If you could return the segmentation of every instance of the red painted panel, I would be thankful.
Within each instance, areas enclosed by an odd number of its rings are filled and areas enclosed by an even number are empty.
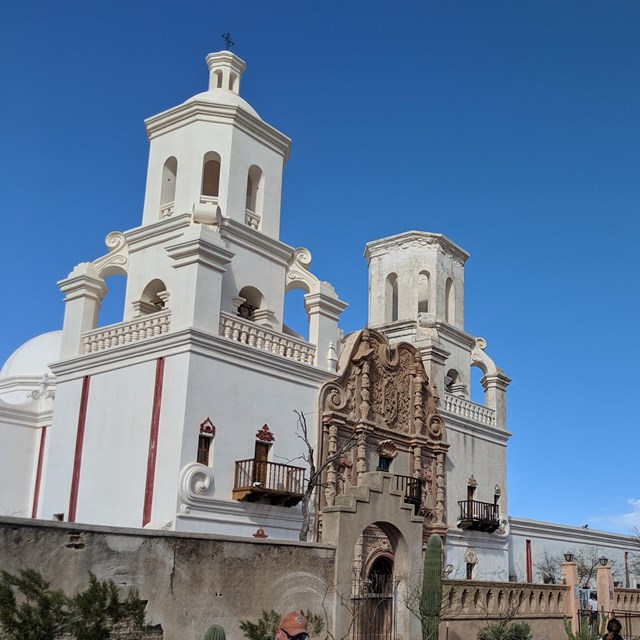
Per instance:
[[[41,430],[38,459],[34,491],[31,517],[36,519],[39,498],[44,452],[47,427],[43,427]]]
[[[68,519],[69,522],[75,522],[77,505],[82,454],[89,392],[90,380],[90,376],[85,376],[83,380],[79,413],[74,461],[71,489],[69,506]]]
[[[164,363],[164,358],[161,357],[157,359],[156,370],[153,403],[150,431],[149,445],[145,489],[142,522],[142,527],[149,523],[151,519],[155,474],[160,413],[161,405],[163,383]]]

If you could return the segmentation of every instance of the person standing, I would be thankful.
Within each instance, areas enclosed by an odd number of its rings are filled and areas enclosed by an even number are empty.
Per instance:
[[[307,621],[305,617],[300,613],[295,611],[286,614],[281,618],[275,632],[274,640],[308,640],[309,636]]]
[[[589,616],[589,628],[591,629],[595,623],[597,627],[598,607],[597,596],[595,592],[591,592],[588,602]]]
[[[624,640],[620,633],[622,626],[618,619],[612,618],[608,621],[607,628],[607,632],[602,640]]]

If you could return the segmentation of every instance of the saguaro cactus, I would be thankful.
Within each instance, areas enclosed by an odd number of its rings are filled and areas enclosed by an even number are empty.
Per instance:
[[[215,624],[210,626],[206,632],[203,640],[226,640],[226,635],[223,627],[219,625]]]
[[[420,603],[420,614],[423,640],[437,640],[438,636],[442,603],[442,541],[439,535],[433,534],[428,539],[424,560],[423,580]]]

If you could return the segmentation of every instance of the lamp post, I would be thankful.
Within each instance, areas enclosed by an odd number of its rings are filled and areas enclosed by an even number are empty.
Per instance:
[[[606,565],[607,567],[608,559],[607,557],[601,556],[598,560],[601,566],[605,567]]]
[[[566,562],[573,562],[574,556],[575,555],[571,552],[565,552],[564,554],[564,558]]]

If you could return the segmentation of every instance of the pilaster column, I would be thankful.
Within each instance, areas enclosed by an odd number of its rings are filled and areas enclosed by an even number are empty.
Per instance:
[[[420,355],[428,377],[429,383],[436,388],[441,395],[445,390],[444,376],[445,378],[445,364],[451,353],[445,349],[440,343],[433,341],[426,342],[421,339],[416,343],[420,351]]]
[[[577,568],[577,563],[572,561],[570,562],[565,561],[561,563],[561,572],[565,579],[565,583],[569,589],[567,596],[566,607],[565,611],[567,616],[571,621],[572,632],[577,633],[579,629],[579,617],[580,603],[578,595],[578,590],[579,580]]]
[[[61,350],[61,359],[82,355],[82,334],[96,327],[100,305],[106,293],[107,288],[96,267],[90,263],[80,263],[73,270],[67,278],[59,281],[58,285],[65,296],[64,300],[65,304]]]
[[[496,411],[496,428],[506,429],[506,391],[511,379],[501,372],[493,374],[486,374],[482,377],[481,382],[485,391],[486,405]]]
[[[340,315],[348,305],[338,298],[332,287],[326,283],[320,282],[317,290],[304,295],[305,308],[309,316],[309,341],[316,346],[316,367],[327,368],[331,366],[330,351],[333,345],[338,344],[338,323]]]
[[[195,224],[188,228],[180,239],[166,249],[168,254],[174,261],[173,266],[176,270],[174,283],[172,287],[171,324],[172,331],[190,328],[200,329],[212,334],[219,334],[222,287],[222,279],[226,266],[235,255],[226,248],[219,234],[208,226],[201,224]]]
[[[599,613],[604,609],[606,615],[610,617],[613,606],[614,590],[611,568],[608,564],[605,566],[598,565],[596,575],[597,600]]]
[[[337,477],[337,473],[336,471],[337,465],[336,460],[327,466],[327,484],[325,488],[325,499],[327,506],[333,506],[335,502]],[[337,424],[333,423],[329,423],[328,428],[328,435],[327,458],[328,458],[335,454],[337,450],[338,430]]]

